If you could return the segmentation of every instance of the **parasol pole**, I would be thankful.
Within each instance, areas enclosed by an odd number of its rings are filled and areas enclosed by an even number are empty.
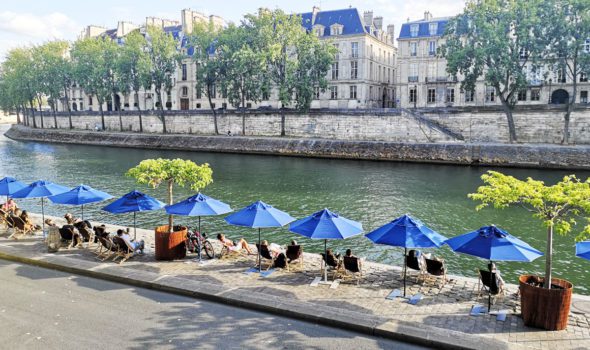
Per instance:
[[[81,211],[82,221],[84,221],[84,204],[82,204],[81,207]]]
[[[491,289],[493,281],[492,269],[493,265],[493,261],[490,260],[489,268],[490,276],[489,280],[488,297],[488,314],[491,310]]]
[[[327,239],[325,239],[325,245],[324,262],[323,260],[324,266],[324,282],[328,282],[327,273]]]
[[[407,247],[404,247],[404,297],[406,297],[406,283],[407,265]]]
[[[136,239],[136,212],[133,212],[134,226],[134,242]]]
[[[258,232],[258,260],[259,274],[261,271],[261,230],[259,227]]]
[[[201,233],[201,218],[202,217],[198,216],[198,232],[200,236],[200,237],[197,241],[197,247],[198,251],[199,263],[203,262],[202,261],[202,254],[201,249],[202,251],[201,242],[201,241],[203,237]]]
[[[42,227],[43,235],[45,235],[45,228],[44,211],[44,197],[41,197],[42,216]]]

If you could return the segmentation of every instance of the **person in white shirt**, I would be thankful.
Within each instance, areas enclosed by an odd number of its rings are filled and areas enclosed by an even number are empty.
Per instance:
[[[121,229],[117,230],[117,235],[124,240],[127,244],[133,248],[134,252],[139,250],[140,254],[143,254],[145,244],[144,240],[136,241],[133,240],[130,236],[128,232]]]

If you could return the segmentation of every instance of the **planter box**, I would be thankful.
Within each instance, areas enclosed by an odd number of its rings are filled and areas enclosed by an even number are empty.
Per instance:
[[[168,232],[168,225],[165,225],[155,228],[155,256],[156,260],[168,260],[183,259],[186,255],[186,247],[187,227],[174,227],[175,231],[171,233]]]
[[[543,287],[535,286],[528,283],[529,280],[537,277],[530,275],[522,275],[519,279],[521,299],[521,311],[524,325],[549,330],[564,330],[567,326],[570,308],[573,285],[568,281],[556,278],[552,279],[552,284],[558,288],[547,289]],[[537,278],[542,283],[544,283],[544,278]]]

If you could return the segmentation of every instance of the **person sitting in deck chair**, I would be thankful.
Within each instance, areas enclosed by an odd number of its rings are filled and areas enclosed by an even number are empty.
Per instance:
[[[8,198],[7,202],[5,202],[2,206],[2,210],[3,210],[9,214],[14,213],[15,210],[19,208],[18,207],[16,203],[12,198]]]
[[[245,241],[242,237],[237,243],[237,244],[233,241],[227,238],[226,238],[224,234],[221,233],[217,235],[217,239],[221,242],[224,247],[228,249],[228,251],[233,252],[238,251],[244,249],[248,252],[248,254],[252,255],[253,253],[247,241]]]
[[[24,209],[20,215],[21,220],[22,219],[25,224],[25,226],[27,229],[33,231],[42,229],[40,225],[35,225],[30,218],[27,211],[25,210]]]
[[[496,283],[500,291],[503,291],[505,283],[502,277],[501,276],[499,269],[498,270],[494,262],[488,264],[488,270],[495,274],[496,278]]]
[[[144,249],[145,244],[144,240],[134,241],[130,236],[128,232],[121,229],[117,230],[117,235],[123,239],[127,244],[133,248],[134,252],[139,251],[141,255],[142,254]]]

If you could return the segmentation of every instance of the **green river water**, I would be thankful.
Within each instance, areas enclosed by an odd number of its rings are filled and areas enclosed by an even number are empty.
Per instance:
[[[261,200],[300,218],[326,207],[350,219],[361,221],[366,232],[378,227],[405,213],[409,213],[443,235],[451,237],[476,229],[484,225],[495,224],[527,242],[539,250],[544,251],[546,233],[540,222],[523,209],[518,208],[503,210],[486,209],[479,212],[474,211],[476,203],[466,197],[481,184],[480,175],[488,169],[499,170],[520,178],[531,177],[551,183],[572,172],[583,178],[590,176],[590,172],[585,171],[497,168],[407,163],[336,160],[252,155],[128,149],[123,148],[20,142],[0,136],[0,177],[11,176],[27,183],[43,178],[69,187],[83,183],[110,193],[116,197],[122,195],[135,188],[165,201],[165,188],[153,190],[124,176],[125,171],[144,159],[160,157],[190,159],[200,163],[209,163],[213,169],[214,183],[204,190],[205,194],[228,203],[235,209],[239,209],[256,200]],[[568,279],[574,284],[576,293],[590,294],[590,262],[574,256],[574,237],[557,236],[554,242],[554,276]],[[356,254],[378,262],[402,265],[403,249],[375,245],[361,235],[347,240],[329,242],[329,246],[341,252],[350,246]],[[485,267],[486,263],[476,258],[454,253],[446,246],[433,252],[445,258],[451,274],[476,277],[476,269]],[[256,231],[227,225],[221,217],[207,217],[202,220],[203,230],[208,233],[224,232],[231,238],[242,236],[253,242],[257,236]],[[295,238],[305,245],[305,251],[320,252],[323,248],[323,241],[313,241],[298,236],[284,228],[263,230],[263,237],[278,244],[284,244]],[[544,273],[544,257],[530,263],[497,263],[507,282],[516,283],[518,275],[525,273]],[[99,210],[105,203],[85,206],[85,216],[93,220],[126,225],[132,224],[132,215],[113,215]],[[164,211],[137,214],[138,226],[148,229],[167,222]],[[79,216],[79,209],[66,206],[46,204],[46,213],[60,216],[69,210]],[[40,212],[40,200],[19,200],[20,206],[33,212]],[[175,200],[181,200],[193,194],[189,189],[175,188]],[[176,216],[177,222],[195,226],[196,219]],[[2,134],[9,128],[5,124],[0,129]]]

